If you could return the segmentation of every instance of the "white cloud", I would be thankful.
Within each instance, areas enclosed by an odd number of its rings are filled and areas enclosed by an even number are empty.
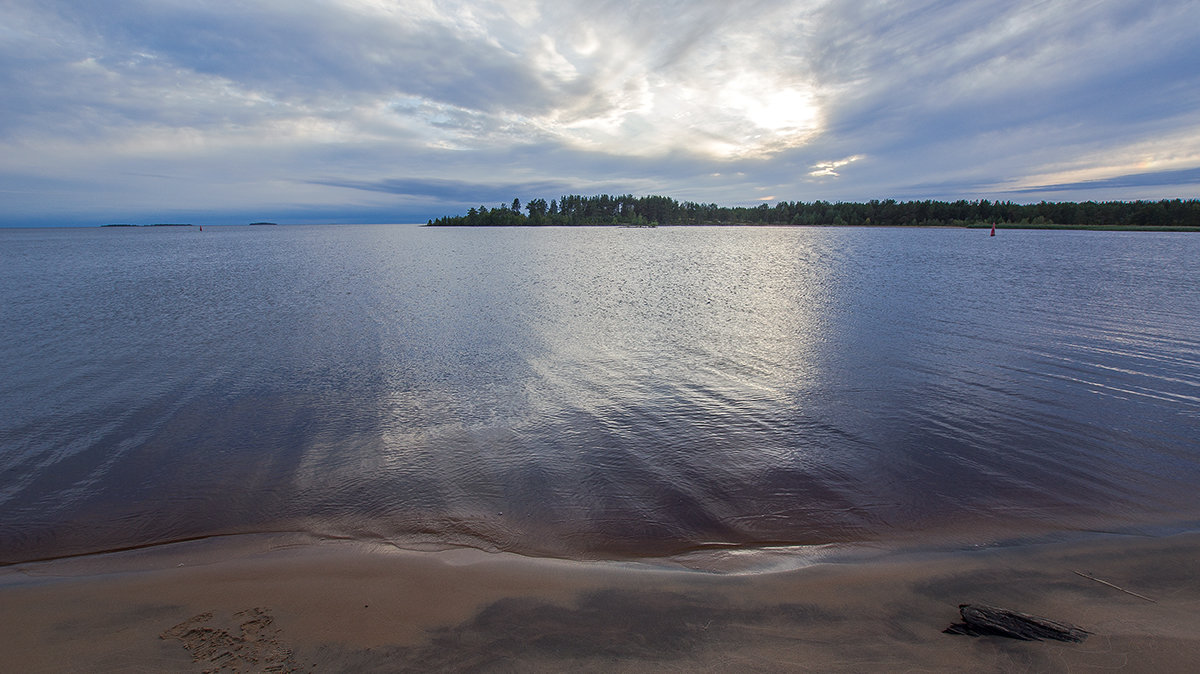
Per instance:
[[[819,162],[811,166],[808,175],[814,177],[840,177],[839,169],[864,158],[864,155],[854,155],[839,160]]]

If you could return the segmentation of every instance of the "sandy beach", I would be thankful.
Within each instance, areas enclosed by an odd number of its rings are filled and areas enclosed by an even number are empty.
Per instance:
[[[1200,657],[1200,641],[1192,623],[1200,611],[1200,534],[1163,537],[1095,536],[1083,540],[970,550],[835,555],[789,571],[707,573],[647,564],[540,560],[468,550],[433,552],[398,551],[343,542],[302,543],[282,537],[260,537],[12,566],[0,570],[0,612],[6,619],[0,635],[0,670],[25,672],[206,671],[218,672],[471,671],[1188,671]],[[1072,623],[1092,633],[1082,644],[945,635],[961,603],[985,603]]]

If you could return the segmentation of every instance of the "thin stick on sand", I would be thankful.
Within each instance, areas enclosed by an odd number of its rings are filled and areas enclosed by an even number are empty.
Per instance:
[[[1153,603],[1157,603],[1155,600],[1140,594],[1127,590],[1107,581],[1098,578],[1092,575],[1078,571],[1074,571],[1074,573],[1082,577],[1089,579],[1107,586],[1133,596]]]

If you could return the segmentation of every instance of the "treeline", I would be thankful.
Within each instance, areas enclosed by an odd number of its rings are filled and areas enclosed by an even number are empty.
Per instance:
[[[1008,201],[918,201],[874,200],[867,202],[782,202],[751,207],[723,207],[713,203],[680,202],[664,196],[566,195],[554,200],[532,199],[522,208],[519,198],[494,208],[471,208],[466,215],[444,217],[428,221],[429,226],[576,226],[599,225],[651,226],[662,225],[823,225],[846,226],[969,226],[990,223],[1013,225],[1062,225],[1132,227],[1200,227],[1200,200],[1049,202],[1019,204]]]

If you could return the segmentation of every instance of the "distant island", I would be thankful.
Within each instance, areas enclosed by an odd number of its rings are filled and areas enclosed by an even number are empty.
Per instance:
[[[253,222],[248,224],[251,226],[277,226],[277,223],[273,222]]]
[[[532,199],[525,204],[523,214],[520,199],[492,208],[484,206],[469,209],[466,214],[428,220],[427,226],[622,226],[626,227],[743,225],[748,226],[903,226],[926,227],[989,227],[993,224],[1014,228],[1150,230],[1157,231],[1200,231],[1200,200],[1123,201],[1105,202],[1043,202],[1032,204],[985,200],[921,201],[872,200],[868,202],[781,202],[750,207],[723,207],[713,203],[681,202],[666,196],[599,195],[593,196],[566,195],[554,200]]]

